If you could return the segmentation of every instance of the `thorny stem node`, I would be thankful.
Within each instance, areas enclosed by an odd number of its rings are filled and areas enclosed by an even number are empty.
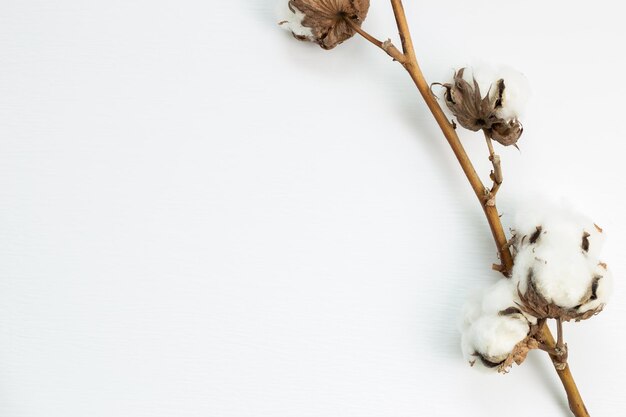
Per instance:
[[[370,35],[348,19],[347,20],[354,30],[370,42],[383,50],[406,69],[447,140],[483,209],[497,247],[501,265],[493,267],[509,277],[513,266],[513,259],[495,203],[494,197],[500,186],[502,177],[500,163],[493,150],[491,142],[487,141],[490,152],[490,159],[494,167],[493,178],[494,184],[491,189],[487,189],[482,182],[459,139],[454,126],[447,118],[430,89],[418,64],[415,54],[407,20],[401,0],[390,0],[402,45],[402,54],[388,41],[383,43]],[[590,417],[588,413],[573,378],[567,362],[562,361],[562,354],[558,354],[566,344],[558,348],[547,325],[543,323],[540,328],[540,340],[544,350],[555,353],[550,355],[567,394],[570,408],[575,417]],[[562,333],[560,339],[562,344]]]

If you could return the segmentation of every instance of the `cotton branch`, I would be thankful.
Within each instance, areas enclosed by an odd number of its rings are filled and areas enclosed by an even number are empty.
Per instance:
[[[502,265],[498,268],[505,276],[509,276],[513,266],[513,260],[508,243],[493,196],[498,190],[502,182],[502,174],[499,160],[493,151],[492,144],[488,138],[487,142],[490,150],[490,159],[494,168],[492,179],[494,183],[491,189],[487,189],[482,182],[459,139],[453,126],[444,113],[431,91],[418,64],[415,54],[407,20],[401,0],[390,0],[392,6],[402,45],[402,53],[399,57],[396,48],[391,49],[389,42],[387,46],[362,30],[354,28],[356,32],[391,56],[405,68],[411,77],[449,144],[482,207],[490,227],[499,255]],[[570,408],[576,417],[589,417],[579,392],[574,381],[567,362],[563,363],[558,353],[562,347],[557,345],[546,324],[540,328],[541,344],[558,355],[551,355],[557,373],[562,382],[568,397]]]

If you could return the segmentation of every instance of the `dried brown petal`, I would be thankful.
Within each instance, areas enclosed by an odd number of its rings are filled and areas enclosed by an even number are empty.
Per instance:
[[[455,73],[453,84],[442,84],[446,90],[444,95],[445,101],[447,106],[457,119],[458,123],[465,128],[472,131],[478,131],[482,129],[489,129],[496,118],[494,105],[488,96],[482,97],[479,86],[476,80],[471,84],[463,78],[465,68],[462,68]]]
[[[349,19],[354,23],[360,27],[367,14],[369,7],[369,0],[289,0],[289,6],[292,11],[296,9],[304,14],[302,25],[311,29],[315,41],[324,49],[331,49],[354,35],[354,31],[345,19]]]
[[[498,121],[493,123],[487,134],[494,140],[505,146],[514,145],[516,144],[523,132],[523,126],[518,120],[514,119],[507,121],[500,119]]]

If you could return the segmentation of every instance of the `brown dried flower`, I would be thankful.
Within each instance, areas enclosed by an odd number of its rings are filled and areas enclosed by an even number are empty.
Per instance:
[[[353,36],[355,32],[345,19],[349,19],[356,25],[360,26],[367,14],[369,7],[369,0],[289,0],[289,8],[292,13],[300,13],[304,15],[300,24],[306,28],[310,28],[310,36],[304,36],[293,33],[299,40],[309,40],[318,43],[323,49],[331,49]]]
[[[505,146],[514,145],[522,134],[524,128],[516,118],[507,120],[498,115],[498,111],[502,108],[504,91],[506,87],[504,80],[500,79],[494,83],[483,98],[479,85],[474,77],[471,84],[464,79],[465,67],[455,72],[453,83],[446,83],[442,85],[445,89],[444,98],[447,106],[456,118],[459,124],[468,130],[475,131],[483,130],[487,136]]]

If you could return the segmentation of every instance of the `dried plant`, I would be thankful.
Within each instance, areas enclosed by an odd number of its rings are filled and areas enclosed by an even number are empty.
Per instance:
[[[508,120],[500,116],[499,111],[503,106],[504,96],[506,85],[503,79],[497,79],[483,98],[477,79],[472,79],[472,84],[463,78],[466,68],[462,68],[455,73],[453,82],[442,84],[445,89],[445,103],[455,117],[457,122],[463,127],[474,132],[482,130],[486,136],[506,146],[515,144],[523,132],[523,128],[520,122],[514,118]]]
[[[381,41],[361,28],[369,8],[369,0],[286,0],[291,15],[280,23],[298,39],[314,42],[326,49],[331,49],[356,34],[382,50],[408,72],[457,159],[479,202],[489,224],[500,262],[492,267],[505,277],[484,292],[478,300],[465,306],[462,328],[462,346],[464,354],[472,366],[508,373],[513,364],[521,364],[531,350],[540,349],[548,353],[567,394],[571,411],[577,417],[589,417],[567,362],[568,350],[563,337],[563,322],[585,320],[599,313],[604,307],[610,291],[611,275],[606,264],[598,259],[603,230],[581,216],[557,210],[517,224],[511,239],[507,240],[496,205],[496,195],[503,181],[501,161],[494,149],[493,141],[505,146],[516,145],[524,130],[513,107],[507,77],[494,78],[488,87],[482,89],[474,75],[470,79],[467,68],[458,68],[450,82],[428,84],[420,69],[415,54],[407,20],[401,0],[390,0],[401,41],[401,51],[389,40]],[[492,166],[490,177],[493,183],[488,187],[481,181],[456,132],[457,124],[470,131],[483,132]],[[452,115],[453,121],[445,113],[432,90],[437,85],[443,88],[443,102]],[[547,320],[555,320],[557,325],[557,341],[552,335],[547,325]]]
[[[354,26],[359,26],[366,16],[369,8],[369,0],[289,0],[288,5],[291,12],[298,16],[299,24],[308,29],[308,33],[294,32],[294,36],[300,40],[307,40],[315,42],[325,49],[332,49],[355,34]],[[288,22],[280,22],[283,24]]]

